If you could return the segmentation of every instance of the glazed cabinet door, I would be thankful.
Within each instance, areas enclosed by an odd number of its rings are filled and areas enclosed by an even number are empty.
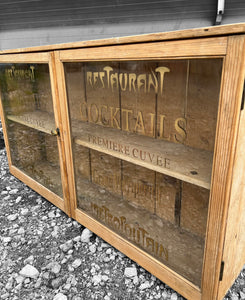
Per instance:
[[[12,173],[63,210],[68,212],[66,202],[65,191],[62,185],[62,179],[65,180],[65,175],[64,158],[62,154],[63,145],[60,127],[59,107],[56,92],[56,83],[53,72],[53,67],[51,54],[45,53],[40,54],[29,54],[2,56],[0,58],[0,75],[2,119],[7,140],[7,149],[10,166],[10,170]]]
[[[189,299],[201,299],[202,274],[207,230],[208,209],[211,199],[210,193],[219,105],[224,56],[226,51],[226,38],[220,38],[215,40],[172,42],[137,45],[126,45],[75,50],[61,51],[56,53],[56,63],[60,100],[65,110],[63,122],[67,138],[67,160],[70,166],[69,174],[71,199],[75,199],[71,204],[73,217],[116,247]]]

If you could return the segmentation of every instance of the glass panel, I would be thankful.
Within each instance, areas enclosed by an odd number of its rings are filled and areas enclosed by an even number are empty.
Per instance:
[[[51,135],[51,130],[55,130],[55,125],[49,73],[49,68],[47,64],[0,64],[0,78],[2,99],[6,122],[12,161],[13,165],[61,197],[63,197],[62,192],[57,139]]]
[[[195,59],[191,60],[142,61],[65,63],[65,69],[72,133],[72,139],[78,203],[79,208],[195,284],[200,286],[205,238],[214,145],[222,64],[222,59]]]

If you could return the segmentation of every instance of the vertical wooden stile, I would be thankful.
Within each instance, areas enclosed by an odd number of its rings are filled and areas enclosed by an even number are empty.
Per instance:
[[[60,113],[61,121],[63,126],[62,131],[63,131],[64,149],[64,155],[66,162],[67,167],[66,174],[66,179],[68,184],[69,198],[69,208],[67,205],[67,209],[70,213],[71,217],[75,218],[75,210],[77,206],[76,201],[75,181],[74,174],[74,170],[72,152],[71,138],[70,127],[69,119],[68,108],[66,93],[65,78],[64,71],[62,63],[59,59],[59,52],[54,52],[55,72],[56,72],[57,82],[58,94],[60,106]]]
[[[227,49],[227,53],[224,61],[223,70],[217,126],[212,179],[210,200],[208,222],[203,272],[202,289],[202,300],[216,299],[218,291],[219,275],[223,248],[225,228],[230,195],[232,171],[238,131],[238,126],[240,111],[245,65],[245,49],[244,36],[233,36],[228,38]]]
[[[1,93],[0,95],[0,116],[3,130],[4,136],[5,145],[6,149],[7,155],[9,166],[10,169],[12,165],[12,161],[10,153],[10,146],[9,144],[7,131],[5,121],[4,113],[2,104]]]
[[[60,156],[60,166],[62,185],[63,190],[64,208],[68,216],[70,216],[71,212],[69,202],[69,194],[67,178],[67,167],[65,156],[64,140],[63,133],[63,123],[61,117],[61,107],[59,99],[58,85],[58,81],[56,68],[55,59],[54,53],[50,53],[50,59],[49,63],[50,67],[50,76],[51,86],[53,97],[53,105],[56,127],[59,128],[60,136],[57,137],[58,148],[59,154],[55,154]]]
[[[230,201],[227,218],[227,222],[223,255],[223,260],[225,263],[222,282],[220,282],[219,287],[218,299],[222,298],[230,287],[232,282],[236,279],[245,262],[245,238],[244,234],[245,222],[245,164],[244,156],[245,142],[245,112],[243,108],[241,112],[239,127],[239,133],[237,142],[236,153],[232,178],[232,183]]]

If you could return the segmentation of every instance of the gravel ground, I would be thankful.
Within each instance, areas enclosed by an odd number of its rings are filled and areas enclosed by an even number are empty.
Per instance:
[[[0,299],[17,300],[31,300],[38,299],[67,300],[102,299],[106,300],[127,299],[162,299],[179,300],[184,298],[111,246],[72,219],[67,217],[64,213],[14,177],[9,172],[4,144],[2,138],[2,131],[0,122]],[[245,299],[245,267],[224,299]]]

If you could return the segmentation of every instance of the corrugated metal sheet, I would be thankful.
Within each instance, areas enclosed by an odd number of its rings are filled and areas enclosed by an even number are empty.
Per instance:
[[[149,33],[210,26],[214,24],[217,7],[217,0],[152,0],[114,0],[110,1],[102,0],[34,0],[2,0],[0,3],[0,49],[6,49],[78,41],[111,37]],[[231,23],[245,21],[245,0],[226,1],[224,23]]]

